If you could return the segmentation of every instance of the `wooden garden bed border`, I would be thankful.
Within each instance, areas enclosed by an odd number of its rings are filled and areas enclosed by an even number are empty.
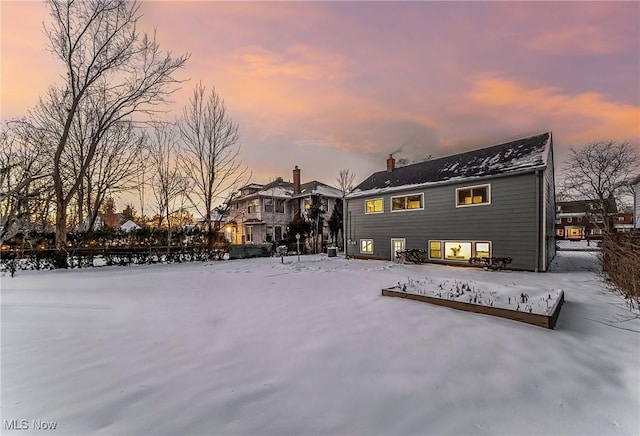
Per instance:
[[[552,314],[550,315],[545,315],[512,310],[450,300],[403,292],[398,290],[386,288],[382,290],[382,295],[386,296],[404,298],[424,302],[455,309],[494,316],[534,325],[545,328],[550,329],[554,328],[562,306],[564,302],[564,292],[561,291],[560,298]]]

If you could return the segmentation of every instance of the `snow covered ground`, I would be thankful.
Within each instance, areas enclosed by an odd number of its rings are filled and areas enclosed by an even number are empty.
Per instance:
[[[634,320],[619,297],[603,289],[592,252],[559,252],[552,273],[497,272],[433,265],[414,265],[311,256],[285,258],[285,265],[275,258],[166,265],[111,267],[63,271],[19,271],[15,278],[1,277],[2,377],[1,381],[3,434],[44,434],[33,427],[41,421],[56,422],[56,435],[347,435],[519,434],[534,435],[640,435],[640,318]],[[563,290],[566,299],[555,330],[403,299],[381,297],[381,289],[407,279],[426,275],[435,279],[468,280]],[[23,419],[29,430],[7,430],[7,426],[20,425]]]

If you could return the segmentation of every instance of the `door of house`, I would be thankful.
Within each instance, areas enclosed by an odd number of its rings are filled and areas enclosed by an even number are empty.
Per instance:
[[[392,238],[391,241],[391,260],[396,262],[397,258],[397,252],[405,249],[405,239],[403,238]]]

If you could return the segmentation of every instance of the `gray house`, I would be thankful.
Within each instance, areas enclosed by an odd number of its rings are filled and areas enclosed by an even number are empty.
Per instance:
[[[545,271],[555,254],[555,200],[552,137],[551,132],[468,152],[396,168],[392,155],[387,160],[387,169],[373,174],[361,183],[346,198],[345,221],[347,244],[347,255],[358,258],[393,260],[397,251],[404,249],[427,249],[429,262],[466,265],[471,257],[512,257],[511,269]]]

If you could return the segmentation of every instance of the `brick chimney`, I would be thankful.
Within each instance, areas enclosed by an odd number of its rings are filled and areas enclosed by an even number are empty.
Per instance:
[[[392,156],[392,154],[390,154],[386,162],[387,167],[387,171],[390,172],[394,170],[395,168],[395,160]]]
[[[293,170],[293,195],[299,195],[301,190],[300,175],[300,170],[297,165],[296,165],[294,169]]]

